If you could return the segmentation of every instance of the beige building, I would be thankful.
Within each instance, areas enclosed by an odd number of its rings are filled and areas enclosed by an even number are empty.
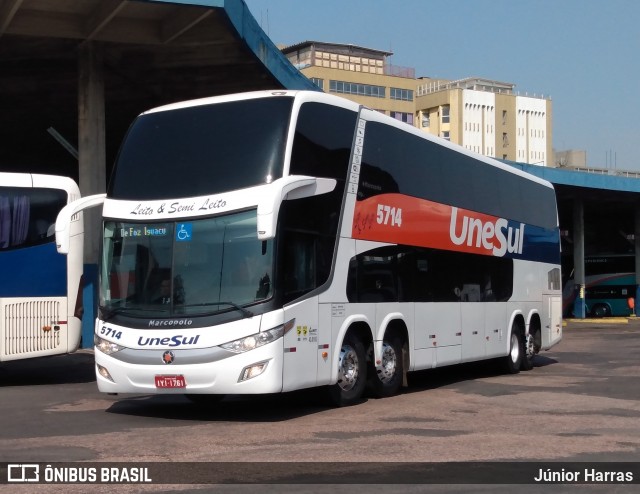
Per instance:
[[[414,69],[391,65],[388,60],[392,53],[351,45],[307,41],[281,49],[294,66],[326,92],[334,93],[413,125],[415,118],[415,106],[414,97],[416,82]]]
[[[486,156],[526,163],[553,166],[551,99],[542,97],[522,95],[515,91],[514,84],[478,78],[472,78],[455,81],[426,78],[415,79],[415,69],[395,66],[389,63],[390,52],[350,45],[312,41],[307,41],[281,49],[291,63],[326,92],[334,93],[413,125],[427,132],[444,138]]]
[[[471,78],[453,81],[422,78],[417,81],[416,102],[417,125],[427,132],[450,140],[470,150],[487,156],[530,164],[553,165],[552,134],[552,113],[551,100],[547,98],[518,94],[514,84],[478,78]]]

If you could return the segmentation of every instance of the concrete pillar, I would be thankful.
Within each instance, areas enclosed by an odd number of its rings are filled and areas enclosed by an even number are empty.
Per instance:
[[[78,58],[78,137],[79,185],[82,196],[86,196],[106,192],[105,122],[104,79],[101,45],[96,42],[88,41],[80,44]],[[84,259],[86,264],[97,264],[99,254],[101,222],[101,208],[92,208],[84,212],[85,241],[84,246]]]
[[[574,264],[574,279],[576,294],[574,305],[574,317],[584,319],[586,316],[585,291],[585,269],[584,228],[584,207],[582,199],[579,198],[574,200],[573,209],[573,240],[574,250],[573,254]]]
[[[86,41],[80,45],[78,55],[78,141],[79,187],[83,197],[106,192],[105,109],[102,47],[98,42]],[[84,210],[84,253],[83,296],[84,314],[82,320],[82,347],[87,348],[93,346],[93,327],[97,311],[98,289],[97,285],[99,256],[101,237],[101,206]]]

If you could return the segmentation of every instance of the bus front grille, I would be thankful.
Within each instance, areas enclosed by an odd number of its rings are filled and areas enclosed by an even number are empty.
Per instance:
[[[5,300],[0,302],[0,312],[2,316],[2,354],[7,357],[12,356],[45,352],[56,349],[61,345],[61,337],[58,322],[60,318],[60,300],[37,300],[31,299],[18,302],[14,300]]]

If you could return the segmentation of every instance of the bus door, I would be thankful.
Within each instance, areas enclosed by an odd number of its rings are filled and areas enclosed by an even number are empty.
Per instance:
[[[461,310],[462,334],[462,361],[471,361],[484,358],[485,354],[485,326],[487,303],[477,302],[479,303],[461,303]]]

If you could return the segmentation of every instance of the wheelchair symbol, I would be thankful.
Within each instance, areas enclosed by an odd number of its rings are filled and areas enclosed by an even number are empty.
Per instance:
[[[176,239],[179,241],[190,241],[192,232],[192,225],[189,223],[182,223],[184,224],[180,224],[179,228],[176,232]]]

